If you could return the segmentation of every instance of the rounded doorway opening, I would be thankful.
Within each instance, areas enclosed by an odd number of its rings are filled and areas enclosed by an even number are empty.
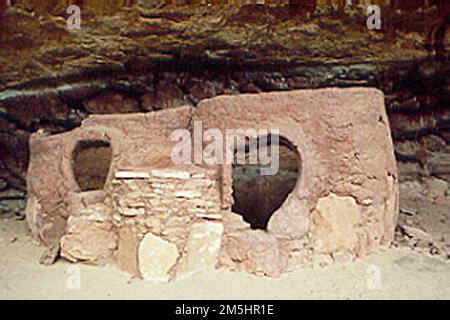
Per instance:
[[[81,190],[82,191],[99,190],[103,189],[109,172],[112,158],[112,149],[110,144],[108,141],[100,140],[83,140],[78,142],[73,152],[72,159],[72,167],[74,176],[77,183]]]
[[[261,143],[261,138],[267,137],[258,137],[251,148],[249,141],[247,141],[244,147],[235,149],[232,171],[233,187],[233,197],[234,203],[232,207],[233,212],[241,215],[246,222],[249,223],[252,229],[261,229],[266,230],[269,221],[273,213],[278,210],[295,187],[300,177],[301,171],[301,157],[296,147],[287,139],[281,136],[277,137],[275,144],[271,138],[267,139],[265,143]],[[274,173],[266,175],[262,174],[263,169],[269,167],[278,167],[278,170],[270,170]],[[257,153],[256,161],[253,153],[253,161],[250,161],[252,152],[256,149]],[[239,152],[242,160],[245,156],[246,163],[238,162]],[[278,166],[274,166],[272,161],[278,161]],[[271,159],[271,163],[267,163],[267,159]]]

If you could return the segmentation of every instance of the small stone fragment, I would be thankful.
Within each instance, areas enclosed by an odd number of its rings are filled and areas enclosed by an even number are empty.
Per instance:
[[[427,232],[418,228],[413,227],[405,225],[401,225],[400,227],[407,236],[416,240],[423,241],[421,242],[433,243],[433,239],[432,238]]]
[[[199,192],[191,191],[187,190],[189,191],[177,191],[173,194],[177,197],[190,199],[195,198],[199,198],[203,195]]]
[[[54,244],[47,247],[44,251],[42,255],[39,260],[40,264],[47,266],[51,265],[58,259],[60,252],[60,246],[59,242]]]
[[[190,178],[190,174],[188,172],[165,169],[152,169],[150,172],[151,176],[159,178],[168,178],[185,180]]]
[[[333,260],[331,256],[329,255],[323,254],[319,254],[315,256],[314,255],[312,263],[314,267],[318,267],[323,268],[332,264],[333,262]]]
[[[127,207],[129,208],[122,208],[120,211],[121,214],[125,216],[130,217],[141,216],[145,214],[145,208],[131,208]]]
[[[336,252],[333,252],[332,255],[331,255],[334,261],[340,263],[346,262],[353,261],[355,257],[353,256],[355,255],[348,251],[340,251]]]
[[[115,173],[115,178],[118,179],[145,179],[150,177],[150,173],[149,172],[145,172],[127,171],[119,171]]]

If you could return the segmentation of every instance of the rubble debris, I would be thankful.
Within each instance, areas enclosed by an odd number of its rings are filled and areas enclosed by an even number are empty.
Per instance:
[[[60,245],[58,241],[57,243],[56,243],[45,248],[45,249],[39,260],[39,263],[43,265],[48,266],[54,264],[58,258],[60,254]]]
[[[432,244],[433,240],[431,236],[425,231],[421,229],[415,227],[404,225],[399,225],[400,230],[406,235],[410,238],[411,238],[419,242],[423,242],[425,243]]]
[[[400,214],[404,214],[410,216],[414,216],[419,213],[416,211],[411,210],[403,208],[400,208]]]

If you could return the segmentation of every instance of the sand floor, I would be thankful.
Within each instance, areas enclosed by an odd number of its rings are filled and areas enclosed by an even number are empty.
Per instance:
[[[26,222],[10,219],[0,219],[0,299],[331,299],[450,299],[450,261],[441,256],[432,256],[428,253],[413,251],[407,248],[390,248],[382,249],[377,253],[356,261],[337,264],[322,268],[309,268],[277,278],[265,278],[222,270],[212,270],[175,283],[150,283],[135,279],[111,265],[101,267],[72,264],[60,259],[54,265],[47,267],[40,265],[38,261],[43,249],[35,244],[28,236]]]

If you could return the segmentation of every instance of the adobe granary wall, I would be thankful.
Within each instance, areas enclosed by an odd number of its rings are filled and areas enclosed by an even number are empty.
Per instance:
[[[398,177],[383,95],[379,90],[367,88],[327,89],[222,96],[201,101],[197,108],[185,107],[142,114],[89,116],[77,129],[58,135],[44,136],[35,133],[30,140],[31,154],[28,175],[28,193],[27,220],[34,238],[49,247],[61,245],[61,255],[69,260],[95,264],[114,261],[124,270],[148,280],[164,281],[181,278],[208,268],[222,267],[270,276],[276,276],[325,258],[341,261],[364,255],[377,247],[392,243],[398,212]],[[176,129],[186,129],[195,139],[195,125],[200,121],[204,130],[213,129],[225,135],[227,129],[279,129],[280,167],[277,175],[262,178],[261,185],[270,184],[273,188],[271,194],[251,197],[242,180],[238,183],[233,170],[248,173],[255,169],[224,163],[174,164],[171,156],[176,143],[170,136]],[[81,168],[76,163],[85,156],[95,164],[107,163],[107,171],[99,167]],[[96,151],[87,156],[82,151],[90,148]],[[79,174],[90,177],[85,181]]]

